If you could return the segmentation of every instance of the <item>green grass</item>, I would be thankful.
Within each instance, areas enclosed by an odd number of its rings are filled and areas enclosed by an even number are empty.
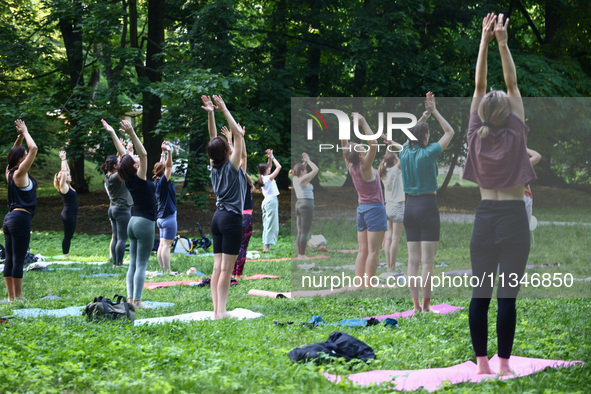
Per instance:
[[[117,323],[88,323],[84,317],[19,319],[0,327],[3,359],[0,371],[0,386],[4,392],[144,392],[148,393],[189,392],[338,392],[347,391],[392,392],[386,385],[368,388],[331,383],[321,376],[322,372],[346,374],[379,369],[411,369],[444,367],[474,359],[468,327],[468,298],[443,298],[435,292],[435,303],[444,302],[464,307],[461,312],[441,316],[430,314],[402,320],[395,329],[378,326],[362,328],[332,327],[303,328],[299,324],[317,313],[330,323],[339,319],[385,314],[409,309],[413,306],[408,298],[353,298],[273,299],[248,296],[250,288],[274,291],[290,290],[292,270],[289,261],[246,263],[245,275],[260,273],[280,275],[278,280],[244,281],[230,290],[228,309],[245,308],[265,314],[263,318],[244,321],[224,320],[133,327]],[[591,323],[589,298],[518,299],[518,319],[513,354],[519,356],[586,361],[585,367],[551,369],[531,376],[504,381],[448,386],[451,391],[582,392],[591,384]],[[56,309],[89,303],[94,297],[125,293],[125,269],[115,270],[108,265],[98,267],[79,265],[83,271],[27,272],[24,279],[24,293],[31,301],[0,305],[0,316],[11,316],[11,309],[28,308]],[[548,272],[564,269],[583,275],[588,264],[588,243],[591,228],[583,226],[541,226],[536,232],[536,242],[530,256],[529,264],[559,261],[565,264]],[[324,341],[330,333],[338,330],[347,332],[372,346],[378,357],[369,363],[339,361],[329,365],[293,364],[286,355],[293,348]],[[145,290],[143,299],[176,303],[172,308],[137,311],[137,319],[212,309],[210,289],[184,286]],[[469,267],[468,245],[470,225],[442,223],[441,246],[435,260],[451,264],[445,270]],[[314,222],[312,233],[323,233],[329,241],[329,249],[356,249],[355,230],[350,221],[339,219]],[[107,259],[109,236],[79,235],[73,239],[71,258],[88,262]],[[61,233],[34,233],[31,242],[31,251],[48,256],[60,255]],[[209,275],[214,258],[173,255],[172,268],[182,272],[192,266]],[[283,227],[272,257],[287,257],[292,247],[288,229]],[[489,322],[489,356],[495,355],[497,349],[494,319],[497,304],[493,300]],[[331,260],[313,260],[318,264],[354,264],[355,254],[330,254]],[[119,277],[83,278],[79,274],[121,272]],[[261,233],[254,233],[250,249],[262,250]],[[406,262],[406,247],[403,239],[398,260]],[[273,320],[294,321],[294,325],[281,327],[273,324]],[[60,301],[36,300],[49,294],[59,295]],[[149,261],[148,270],[158,270],[154,254]],[[179,277],[156,277],[147,281],[179,280]]]

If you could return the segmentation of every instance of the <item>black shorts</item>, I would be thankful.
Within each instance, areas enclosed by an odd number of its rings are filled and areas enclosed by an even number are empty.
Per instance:
[[[439,241],[440,235],[440,217],[437,202],[437,197],[434,193],[416,196],[408,195],[404,214],[404,227],[406,232],[407,242]]]
[[[241,214],[237,214],[226,210],[217,209],[214,215],[211,223],[211,227],[213,242],[213,247],[214,253],[222,253],[232,255],[238,255],[241,245],[243,233],[242,220],[243,218]]]

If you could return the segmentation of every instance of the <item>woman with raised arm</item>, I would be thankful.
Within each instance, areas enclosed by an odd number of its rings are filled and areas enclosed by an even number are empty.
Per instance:
[[[357,221],[357,236],[359,248],[355,263],[355,276],[362,279],[361,288],[368,288],[371,283],[371,278],[375,276],[379,262],[379,255],[387,226],[387,220],[381,183],[377,170],[372,166],[377,152],[378,145],[376,139],[371,139],[367,150],[362,144],[341,140],[341,144],[346,165],[358,194]],[[364,117],[357,113],[352,113],[353,122],[358,122],[366,135],[374,135]]]
[[[264,197],[261,207],[262,209],[263,233],[262,237],[264,246],[263,252],[270,252],[270,245],[276,245],[279,231],[279,202],[277,196],[280,194],[275,180],[281,169],[281,165],[273,155],[273,150],[267,148],[266,155],[268,159],[267,163],[259,163],[259,179],[257,184],[262,190]],[[271,173],[273,163],[276,169]]]
[[[118,170],[121,158],[127,154],[133,154],[133,146],[130,141],[127,152],[123,141],[118,138],[113,128],[105,120],[101,120],[102,124],[105,129],[111,136],[117,151],[117,155],[112,155],[108,156],[105,162],[101,167],[101,171],[105,174],[104,179],[104,187],[109,197],[110,203],[108,210],[108,215],[112,228],[112,237],[110,245],[110,254],[112,259],[113,267],[121,267],[123,263],[127,239],[128,238],[127,229],[131,216],[131,207],[133,204],[133,200],[123,180],[119,177]]]
[[[402,146],[388,139],[384,134],[383,137],[388,146],[393,146],[398,149],[396,151],[388,149],[378,169],[378,172],[384,185],[384,195],[386,212],[388,223],[388,229],[385,234],[384,247],[387,263],[388,272],[394,272],[399,246],[399,242],[402,232],[405,207],[405,195],[403,190],[402,175],[400,164],[400,160],[396,152],[401,150]]]
[[[210,284],[214,309],[214,320],[228,317],[226,307],[231,278],[231,273],[236,261],[240,249],[242,237],[242,214],[246,193],[247,182],[245,174],[240,165],[244,145],[243,130],[237,124],[230,113],[221,97],[214,95],[215,107],[209,97],[201,96],[204,104],[203,108],[208,112],[208,118],[210,142],[207,147],[207,152],[210,159],[212,187],[217,197],[216,204],[217,208],[212,219],[211,227],[214,251],[214,265]],[[215,124],[214,109],[218,109],[226,119],[234,138],[234,147],[232,151],[227,140],[217,136]]]
[[[418,140],[410,140],[404,144],[400,156],[403,185],[403,189],[407,196],[403,221],[407,239],[408,259],[407,275],[412,278],[418,278],[419,272],[419,266],[422,266],[421,281],[409,280],[409,287],[415,311],[429,312],[431,303],[431,279],[434,273],[434,259],[438,247],[440,234],[440,220],[436,192],[438,188],[437,178],[438,172],[437,159],[449,144],[454,134],[454,130],[438,111],[435,104],[435,98],[433,93],[427,92],[425,105],[426,110],[416,125],[409,130]],[[445,133],[438,142],[429,143],[430,136],[429,127],[426,121],[431,115],[435,117]],[[419,296],[419,287],[421,287],[423,300],[421,304]]]
[[[525,184],[524,197],[524,201],[528,218],[528,224],[530,224],[533,211],[533,195],[531,189],[530,184]],[[530,163],[534,166],[540,162],[542,157],[540,153],[532,149],[527,148],[527,152],[529,157]]]
[[[526,140],[529,128],[524,122],[524,107],[517,84],[516,70],[507,43],[507,30],[509,19],[503,22],[503,15],[488,14],[483,20],[482,34],[476,67],[475,89],[471,106],[468,136],[468,153],[463,177],[480,185],[481,201],[477,208],[470,248],[473,276],[494,278],[498,270],[500,276],[511,279],[511,286],[506,278],[497,290],[498,308],[497,323],[499,368],[497,372],[500,376],[512,374],[509,364],[514,339],[516,322],[516,299],[519,289],[519,283],[525,270],[530,248],[530,236],[527,215],[523,198],[525,185],[536,179],[536,175],[527,153]],[[474,287],[469,310],[469,324],[473,346],[477,360],[477,374],[492,374],[487,357],[488,325],[488,311],[493,290],[492,283],[487,281],[479,286]],[[507,92],[499,91],[487,92],[487,53],[489,44],[496,37],[499,50]]]
[[[302,153],[302,162],[295,165],[291,171],[293,185],[297,199],[295,207],[298,233],[297,238],[298,255],[297,259],[302,260],[307,259],[305,252],[308,240],[307,238],[311,228],[314,211],[314,197],[313,186],[310,182],[317,174],[319,169],[316,164],[311,161],[307,153]],[[308,172],[308,165],[312,171]]]
[[[159,247],[157,253],[158,261],[163,274],[169,274],[171,270],[170,263],[170,251],[172,243],[176,237],[177,225],[176,190],[170,178],[171,177],[173,165],[172,160],[172,150],[169,142],[164,141],[161,146],[162,152],[160,161],[155,164],[153,170],[155,182],[155,191],[158,204],[157,219],[157,227],[159,228],[160,236]]]
[[[127,287],[128,299],[138,308],[150,308],[141,301],[148,261],[154,244],[156,213],[155,187],[153,183],[147,176],[147,152],[134,131],[129,121],[122,119],[120,132],[129,135],[137,152],[138,156],[127,154],[122,157],[117,170],[120,177],[124,182],[131,195],[135,208],[132,216],[129,222],[127,231],[130,242],[130,262],[127,274]]]
[[[247,166],[247,156],[246,145],[245,143],[241,158],[240,165],[246,176],[247,183],[244,207],[242,213],[243,217],[242,224],[242,228],[243,234],[240,249],[232,273],[232,277],[237,280],[241,279],[244,269],[249,242],[251,237],[253,228],[252,219],[253,204],[252,195],[252,191],[254,184],[251,178],[246,172]],[[232,151],[233,149],[233,140],[231,131],[224,125],[221,130],[222,135],[226,138]],[[245,134],[245,127],[242,127],[243,134]]]
[[[68,259],[70,249],[71,241],[74,235],[76,227],[78,209],[77,192],[71,186],[71,179],[70,170],[68,165],[65,151],[60,151],[59,156],[61,160],[61,171],[54,176],[54,185],[62,197],[63,203],[63,208],[60,217],[64,225],[64,237],[62,243],[62,252]]]
[[[28,173],[35,159],[38,149],[28,130],[24,121],[17,119],[15,123],[18,136],[14,145],[10,150],[7,158],[6,179],[8,183],[7,203],[9,210],[4,219],[3,228],[5,243],[4,279],[8,295],[8,301],[13,301],[17,299],[26,300],[22,293],[22,286],[24,261],[30,242],[31,223],[36,207],[36,195],[37,183]],[[23,140],[27,143],[29,153],[22,145]]]

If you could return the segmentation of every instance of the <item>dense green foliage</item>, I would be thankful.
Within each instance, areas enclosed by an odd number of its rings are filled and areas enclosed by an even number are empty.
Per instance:
[[[468,97],[472,95],[473,77],[482,16],[491,11],[511,16],[510,42],[523,96],[546,97],[586,97],[591,93],[589,32],[591,12],[588,2],[581,0],[564,1],[536,0],[501,1],[487,0],[472,6],[463,1],[308,0],[296,3],[279,0],[256,3],[241,1],[167,1],[164,9],[164,0],[89,2],[55,0],[33,3],[20,0],[9,0],[0,4],[0,121],[4,126],[0,145],[5,153],[12,143],[12,122],[17,116],[25,119],[42,149],[67,145],[76,183],[85,183],[84,171],[95,171],[83,166],[82,155],[90,156],[99,164],[113,149],[107,135],[99,130],[101,117],[115,123],[117,118],[132,112],[132,104],[144,106],[144,115],[135,119],[152,156],[162,138],[179,138],[188,160],[187,186],[197,190],[206,182],[202,168],[206,135],[206,115],[200,108],[200,95],[222,93],[238,121],[247,128],[247,145],[251,160],[248,168],[254,173],[265,149],[274,148],[281,162],[289,161],[290,99],[297,96],[348,97],[382,96],[399,97],[421,97],[429,89],[439,97]],[[543,182],[556,182],[559,178],[575,184],[590,182],[589,146],[577,142],[588,139],[589,129],[566,127],[562,130],[542,131],[529,143],[544,156],[538,171]],[[489,86],[503,89],[498,54],[490,50]],[[463,138],[455,138],[443,160],[461,165],[464,149]],[[466,121],[454,123],[457,132],[464,133]],[[280,183],[287,184],[287,176],[281,173]],[[588,113],[583,113],[581,122],[588,122]],[[79,184],[78,190],[84,191],[87,185]]]

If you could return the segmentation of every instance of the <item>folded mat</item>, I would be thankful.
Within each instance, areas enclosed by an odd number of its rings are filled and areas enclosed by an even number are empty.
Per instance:
[[[268,261],[285,261],[296,260],[295,258],[287,257],[285,258],[270,259],[266,259],[244,260],[247,262]],[[317,256],[311,256],[306,260],[322,259],[329,258],[329,256],[323,255],[319,255]]]
[[[277,279],[281,277],[279,276],[263,274],[256,274],[251,276],[243,278],[245,280],[249,280],[268,279]]]
[[[393,381],[392,389],[400,391],[405,390],[412,391],[423,388],[431,392],[441,388],[445,385],[467,382],[479,383],[491,379],[497,379],[496,375],[475,375],[476,365],[472,360],[451,367],[414,370],[378,370],[348,375],[347,377],[352,383],[362,385],[379,384]],[[541,371],[549,367],[553,368],[568,367],[582,363],[581,361],[567,361],[540,359],[515,356],[511,356],[510,365],[516,375],[497,378],[503,380],[525,376]],[[499,370],[499,359],[496,354],[490,361],[490,366],[493,371]],[[329,381],[337,383],[341,382],[341,376],[324,373],[323,374]]]
[[[160,282],[145,282],[144,287],[144,288],[149,289],[153,289],[161,287],[167,287],[179,285],[189,285],[196,282],[201,282],[201,280],[187,280],[186,281],[182,281]]]
[[[254,296],[259,296],[273,298],[285,298],[308,297],[320,297],[337,293],[345,291],[353,291],[357,289],[354,287],[345,287],[332,290],[328,289],[324,290],[309,290],[305,291],[285,292],[274,292],[262,290],[253,289],[249,290],[248,294]]]
[[[134,325],[153,324],[158,324],[177,321],[186,322],[191,321],[212,320],[214,315],[213,311],[202,311],[196,312],[173,316],[152,318],[135,320]],[[239,320],[256,318],[264,316],[261,314],[247,309],[238,308],[228,312],[231,318],[235,318]]]
[[[431,305],[430,307],[433,312],[439,314],[446,314],[456,312],[464,308],[463,307],[459,307],[446,304],[439,304],[437,305]],[[411,310],[403,312],[398,312],[393,314],[377,316],[370,316],[365,319],[375,318],[379,320],[379,321],[384,320],[388,318],[394,319],[405,318],[412,316],[414,314],[414,310]]]

